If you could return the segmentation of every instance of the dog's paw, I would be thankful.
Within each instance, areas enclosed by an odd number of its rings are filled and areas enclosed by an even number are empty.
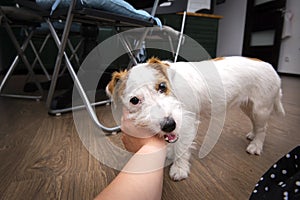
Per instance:
[[[189,167],[183,167],[173,164],[170,169],[169,176],[170,174],[171,179],[175,181],[179,181],[187,178],[189,174]]]
[[[251,131],[252,132],[249,132],[246,136],[247,139],[251,141],[255,138],[255,134]]]
[[[262,144],[260,142],[252,141],[248,146],[246,150],[249,154],[256,155],[260,155],[262,152]]]

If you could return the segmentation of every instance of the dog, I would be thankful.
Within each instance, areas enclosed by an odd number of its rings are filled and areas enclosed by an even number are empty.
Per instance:
[[[191,154],[191,150],[194,138],[195,138],[202,113],[208,113],[216,99],[220,102],[216,107],[216,111],[223,104],[224,109],[219,110],[223,112],[235,106],[239,106],[244,113],[249,117],[252,123],[252,131],[247,134],[247,138],[251,141],[246,149],[249,154],[261,155],[266,133],[268,119],[274,110],[278,113],[284,115],[285,112],[281,102],[282,95],[280,78],[274,69],[271,64],[252,58],[234,56],[232,57],[224,57],[198,62],[179,62],[173,63],[153,58],[149,59],[146,63],[138,64],[129,70],[118,72],[114,72],[111,79],[106,88],[106,92],[111,98],[113,102],[119,102],[128,109],[130,118],[134,120],[137,126],[145,127],[150,129],[164,138],[169,143],[167,156],[173,163],[170,169],[170,177],[174,180],[181,180],[188,177],[190,170],[190,165],[189,161]],[[220,88],[215,92],[211,91],[216,88]]]

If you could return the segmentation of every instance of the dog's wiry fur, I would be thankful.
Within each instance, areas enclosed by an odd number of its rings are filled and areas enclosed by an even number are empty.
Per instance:
[[[190,148],[196,134],[199,122],[197,117],[208,111],[213,101],[208,84],[214,86],[214,80],[207,80],[206,74],[201,73],[198,69],[208,67],[215,67],[218,74],[214,75],[220,78],[224,91],[225,96],[224,101],[228,110],[234,106],[239,106],[244,113],[249,117],[252,123],[253,127],[252,131],[247,134],[247,138],[251,141],[246,149],[248,153],[260,155],[262,151],[267,127],[267,122],[273,110],[284,115],[284,110],[281,103],[281,82],[279,77],[270,64],[259,60],[242,57],[225,57],[212,60],[192,63],[186,62],[169,63],[161,61],[155,58],[150,59],[147,63],[139,64],[128,71],[114,73],[112,80],[108,85],[106,89],[108,94],[112,96],[113,100],[119,99],[122,103],[129,111],[129,117],[135,120],[136,125],[148,128],[168,139],[178,139],[177,142],[168,145],[168,155],[173,161],[170,171],[171,178],[175,180],[180,180],[188,177],[190,169],[189,159],[191,154]]]

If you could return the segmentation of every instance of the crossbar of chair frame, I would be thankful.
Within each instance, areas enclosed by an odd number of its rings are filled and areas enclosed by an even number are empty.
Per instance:
[[[77,52],[81,46],[84,40],[82,37],[79,42],[75,45],[75,49],[74,46],[72,44],[70,39],[69,38],[67,42],[70,52],[71,50],[71,55],[68,57],[70,57],[69,59],[71,62],[74,58],[75,60],[75,61],[78,67],[80,67],[80,62],[79,58],[77,54]],[[59,76],[62,76],[65,72],[66,68],[67,70],[66,66],[60,71]]]
[[[17,50],[17,54],[11,65],[8,70],[1,82],[0,87],[0,94],[1,96],[17,98],[34,99],[40,100],[43,96],[43,90],[40,84],[35,75],[31,65],[30,64],[25,54],[25,51],[29,43],[30,43],[35,30],[35,27],[30,27],[31,29],[27,37],[21,46],[15,36],[9,23],[9,19],[7,19],[5,14],[2,10],[0,7],[0,10],[2,18],[2,23],[16,50]],[[27,69],[29,74],[32,78],[40,93],[40,95],[32,95],[14,94],[10,94],[2,93],[3,90],[9,78],[12,74],[18,63],[20,59],[22,60],[24,64]]]
[[[37,63],[38,62],[46,77],[48,81],[51,81],[51,77],[48,72],[41,59],[40,56],[46,45],[48,41],[51,36],[51,33],[48,33],[44,39],[38,51],[37,50],[32,41],[33,40],[29,40],[29,43],[35,55],[35,58],[31,66],[31,67],[33,70]],[[83,38],[81,38],[79,42],[74,47],[70,39],[68,39],[68,47],[71,52],[71,55],[69,60],[71,61],[74,59],[76,64],[77,64],[79,68],[80,64],[80,62],[77,53],[83,42]],[[63,75],[66,69],[66,67],[64,67],[62,71],[61,69],[60,76]],[[27,37],[29,36],[28,32],[25,28],[25,33]],[[30,76],[28,74],[26,82],[30,79]]]
[[[77,53],[78,50],[82,44],[84,39],[82,37],[81,39],[75,47],[75,49],[73,46],[70,40],[68,38],[68,46],[71,52],[70,59],[70,61],[74,58],[79,68],[80,64],[80,61],[78,56]]]
[[[30,39],[29,43],[35,55],[35,58],[31,66],[32,69],[34,69],[34,66],[35,68],[37,62],[39,63],[41,68],[43,71],[45,75],[48,80],[51,80],[51,78],[39,55],[43,52],[42,51],[50,36],[49,33],[45,38],[38,52],[32,41]],[[28,38],[28,32],[25,28],[25,34]]]

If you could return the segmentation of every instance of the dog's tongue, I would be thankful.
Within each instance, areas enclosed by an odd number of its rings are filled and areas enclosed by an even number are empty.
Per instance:
[[[172,143],[176,142],[178,138],[176,134],[172,133],[166,133],[164,136],[165,141],[169,142],[167,143]]]

